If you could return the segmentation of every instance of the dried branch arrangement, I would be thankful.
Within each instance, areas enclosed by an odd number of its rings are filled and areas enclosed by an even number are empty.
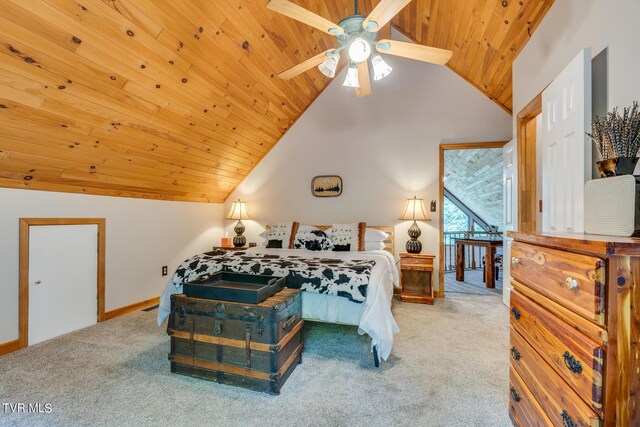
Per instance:
[[[586,133],[594,142],[599,153],[601,160],[605,160],[623,157],[636,157],[640,149],[640,108],[638,102],[634,101],[632,107],[627,107],[623,109],[623,113],[619,114],[617,107],[603,117],[597,117],[593,120],[592,127],[592,134]]]

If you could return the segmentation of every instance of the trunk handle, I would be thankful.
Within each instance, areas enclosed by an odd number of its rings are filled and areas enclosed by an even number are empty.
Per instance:
[[[246,324],[248,325],[245,325],[245,337],[246,359],[246,365],[248,369],[251,369],[251,330],[252,328],[250,324]]]
[[[283,330],[285,330],[285,331],[291,327],[295,322],[297,320],[297,316],[294,314],[290,316],[289,316],[283,325]]]

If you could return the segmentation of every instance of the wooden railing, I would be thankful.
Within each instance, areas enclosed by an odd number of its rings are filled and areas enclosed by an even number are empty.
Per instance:
[[[494,238],[503,234],[501,232],[457,231],[451,232],[444,232],[444,271],[454,271],[456,266],[456,246],[455,239],[459,238],[480,237],[490,237]],[[482,269],[482,262],[485,255],[485,248],[477,246],[465,245],[465,269],[469,270]]]

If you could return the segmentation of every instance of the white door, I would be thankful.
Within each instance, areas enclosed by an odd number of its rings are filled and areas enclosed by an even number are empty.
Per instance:
[[[97,258],[98,232],[97,225],[55,225],[51,226],[29,226],[29,306],[28,345],[32,345],[81,328],[97,323]]]
[[[584,132],[590,131],[591,121],[591,49],[584,49],[576,57],[554,80],[542,93],[542,134],[537,147],[542,150],[542,179],[543,231],[562,232],[583,232],[584,216],[584,184],[591,176],[591,146]]]
[[[518,216],[517,211],[518,201],[516,164],[517,158],[517,146],[515,138],[503,147],[503,183],[504,189],[503,193],[504,225],[505,223],[503,247],[503,301],[505,305],[509,306],[510,292],[512,288],[510,283],[511,279],[510,273],[511,247],[512,239],[507,236],[507,231],[513,231],[517,229]]]

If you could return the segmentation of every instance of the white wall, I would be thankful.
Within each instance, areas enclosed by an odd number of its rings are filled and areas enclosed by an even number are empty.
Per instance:
[[[549,84],[576,55],[582,48],[591,47],[593,58],[594,99],[593,112],[600,115],[616,106],[623,107],[631,105],[632,101],[640,99],[640,81],[637,71],[640,67],[640,45],[637,40],[638,20],[640,16],[640,0],[558,0],[554,4],[524,49],[514,63],[513,72],[514,112],[518,112]],[[599,159],[596,154],[594,161]],[[514,130],[516,124],[514,115]]]
[[[416,195],[424,198],[427,203],[438,198],[439,144],[448,143],[488,141],[507,141],[511,139],[511,117],[481,93],[447,68],[394,57],[384,57],[394,69],[390,76],[379,82],[374,82],[371,97],[359,98],[342,86],[344,72],[337,77],[282,139],[241,184],[227,201],[224,213],[230,208],[230,202],[239,197],[247,201],[249,213],[255,221],[244,221],[249,242],[256,241],[265,224],[296,219],[304,224],[323,224],[364,221],[372,225],[396,225],[396,253],[404,251],[409,223],[397,221],[407,199]],[[343,178],[344,190],[341,196],[333,198],[317,198],[311,195],[311,180],[314,175],[337,174]],[[432,222],[419,224],[422,230],[423,253],[438,253],[438,213],[432,213]],[[227,221],[226,225],[230,235],[235,221]]]
[[[0,284],[0,344],[18,338],[18,281],[19,217],[79,217],[106,218],[106,311],[111,310],[144,300],[159,296],[169,277],[161,277],[161,266],[168,265],[170,275],[183,260],[193,255],[210,249],[213,244],[218,245],[222,234],[223,205],[134,199],[0,188],[0,270],[2,277]]]

